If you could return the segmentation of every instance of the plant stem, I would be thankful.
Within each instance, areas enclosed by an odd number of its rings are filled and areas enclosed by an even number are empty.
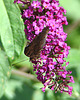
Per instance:
[[[12,72],[12,74],[18,75],[23,77],[28,78],[34,81],[39,82],[35,76],[31,74],[28,74],[24,72],[17,70],[13,69]]]

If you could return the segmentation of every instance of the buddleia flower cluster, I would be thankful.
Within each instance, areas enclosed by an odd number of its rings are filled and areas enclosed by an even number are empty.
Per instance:
[[[42,51],[41,49],[40,57],[36,59],[31,63],[34,63],[33,68],[34,66],[34,71],[36,72],[37,78],[40,82],[41,81],[44,86],[42,89],[43,92],[45,92],[45,90],[47,87],[55,91],[55,94],[59,89],[61,93],[63,92],[67,92],[71,97],[73,87],[69,86],[68,84],[72,82],[73,84],[74,82],[73,77],[71,76],[69,76],[72,72],[68,70],[67,72],[66,67],[68,66],[69,62],[66,62],[65,57],[66,59],[69,53],[70,47],[66,45],[68,44],[66,43],[65,43],[67,36],[67,32],[66,34],[63,30],[63,24],[68,25],[68,24],[65,14],[66,14],[66,10],[62,7],[59,6],[59,1],[55,0],[38,0],[30,2],[25,0],[25,1],[20,0],[16,0],[13,2],[22,3],[22,6],[28,5],[28,8],[23,10],[22,17],[24,19],[24,23],[26,27],[24,30],[26,35],[26,38],[31,42],[35,37],[36,36],[45,28],[43,27],[49,27],[49,31],[47,35],[45,46],[44,45]]]

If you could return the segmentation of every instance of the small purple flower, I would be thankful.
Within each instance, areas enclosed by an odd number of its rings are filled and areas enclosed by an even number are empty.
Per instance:
[[[50,4],[49,2],[44,2],[43,5],[44,8],[47,9],[49,8]]]
[[[63,57],[63,55],[59,55],[59,57],[57,59],[58,62],[63,63],[64,62]]]
[[[47,87],[43,87],[42,90],[44,92],[45,92],[45,88]]]
[[[63,71],[59,72],[58,76],[59,75],[60,75],[64,78],[66,78],[67,72],[68,71],[65,71],[61,72]]]
[[[67,76],[70,78],[69,82],[75,83],[73,77],[74,76]]]
[[[33,1],[31,4],[32,7],[35,8],[40,8],[40,2],[38,1]]]
[[[71,97],[73,87],[68,86],[68,93]]]
[[[48,66],[51,71],[52,69],[53,71],[54,67],[53,61],[51,64],[50,62]]]
[[[26,18],[30,18],[33,14],[33,10],[31,13],[31,10],[27,10],[29,9],[25,10],[24,9],[24,14],[22,15]]]

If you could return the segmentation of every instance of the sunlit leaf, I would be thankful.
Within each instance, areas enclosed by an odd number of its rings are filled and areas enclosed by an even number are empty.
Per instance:
[[[20,11],[18,7],[18,6],[13,3],[14,0],[0,0],[0,30],[1,40],[4,48],[6,52],[8,57],[12,58],[12,59],[18,56],[19,56],[23,49],[25,39],[24,28],[23,22],[21,18]]]

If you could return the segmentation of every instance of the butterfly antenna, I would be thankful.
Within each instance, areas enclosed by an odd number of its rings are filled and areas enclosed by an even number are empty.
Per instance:
[[[15,65],[21,62],[28,60],[29,59],[25,59],[25,60],[20,61],[16,63],[11,64],[14,65]]]

